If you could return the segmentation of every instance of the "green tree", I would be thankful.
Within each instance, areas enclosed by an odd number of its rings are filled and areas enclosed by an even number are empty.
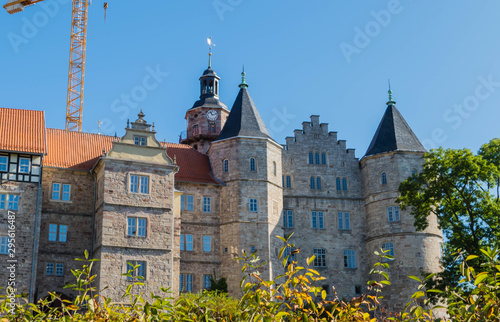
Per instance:
[[[461,257],[456,255],[456,250],[462,250],[467,254],[479,254],[481,248],[498,245],[500,240],[499,186],[500,139],[493,139],[482,147],[477,155],[466,149],[440,149],[432,150],[426,154],[423,170],[402,182],[399,188],[401,195],[398,199],[403,209],[410,208],[412,214],[415,218],[415,227],[419,230],[424,230],[428,225],[428,219],[431,214],[437,215],[439,225],[443,229],[444,238],[442,263],[444,270],[433,281],[434,285],[429,285],[443,290],[447,286],[455,286],[459,284],[461,274],[459,268]],[[479,265],[471,260],[470,265]]]

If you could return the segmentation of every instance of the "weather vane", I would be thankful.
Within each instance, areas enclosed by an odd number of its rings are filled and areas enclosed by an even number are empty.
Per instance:
[[[216,46],[216,45],[212,43],[212,37],[208,37],[207,40],[207,42],[209,46],[209,67],[211,67],[211,60],[212,50],[212,46]]]

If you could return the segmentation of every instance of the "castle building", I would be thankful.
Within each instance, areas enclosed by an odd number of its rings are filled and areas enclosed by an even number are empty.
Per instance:
[[[418,285],[406,276],[439,271],[441,235],[435,216],[426,231],[416,232],[410,212],[401,210],[396,202],[400,182],[421,170],[425,149],[397,109],[391,93],[386,110],[366,154],[359,160],[351,149],[315,115],[281,145],[271,137],[250,95],[244,72],[237,96],[230,111],[219,99],[220,79],[210,65],[200,78],[200,99],[186,112],[187,128],[179,144],[157,141],[154,127],[148,123],[142,110],[134,123],[127,122],[124,135],[118,137],[45,128],[44,112],[0,107],[0,214],[4,220],[0,223],[0,281],[6,285],[11,273],[8,269],[13,263],[17,292],[26,294],[32,302],[54,290],[72,297],[76,294],[63,286],[74,282],[73,269],[81,268],[81,262],[73,261],[87,250],[95,261],[96,286],[104,295],[120,302],[124,289],[142,275],[145,285],[135,287],[134,292],[159,293],[160,287],[170,288],[176,296],[179,292],[197,292],[210,286],[210,276],[226,277],[230,295],[240,296],[241,262],[233,260],[242,255],[243,248],[247,253],[256,252],[266,263],[261,270],[263,279],[271,279],[283,273],[283,265],[277,254],[284,243],[275,237],[293,234],[291,240],[301,251],[292,258],[305,265],[306,257],[316,255],[312,265],[325,279],[320,285],[333,297],[332,285],[340,298],[349,299],[365,292],[371,266],[379,260],[373,252],[382,248],[394,256],[389,273],[392,284],[384,295],[389,310],[401,310]],[[137,268],[131,275],[124,276],[132,266]],[[14,230],[15,242],[9,239]]]

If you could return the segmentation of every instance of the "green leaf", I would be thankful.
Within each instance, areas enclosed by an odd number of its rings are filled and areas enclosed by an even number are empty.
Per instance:
[[[421,283],[423,281],[421,279],[415,276],[408,276],[408,277]]]
[[[468,261],[479,257],[480,256],[474,255],[469,255],[466,259],[466,261]]]

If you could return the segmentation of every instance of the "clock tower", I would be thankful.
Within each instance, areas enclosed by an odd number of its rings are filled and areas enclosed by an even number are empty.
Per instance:
[[[209,66],[203,73],[199,79],[200,83],[200,99],[194,103],[193,107],[186,112],[187,127],[186,132],[181,134],[180,143],[188,144],[202,153],[206,153],[212,141],[216,139],[220,133],[224,125],[229,114],[229,110],[225,104],[219,100],[219,90],[220,78],[211,67],[211,53],[209,53]]]

